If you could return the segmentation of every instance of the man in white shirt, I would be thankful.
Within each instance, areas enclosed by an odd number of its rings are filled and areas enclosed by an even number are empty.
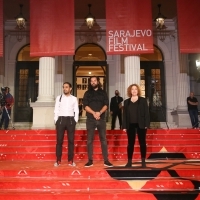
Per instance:
[[[71,95],[72,87],[71,83],[67,82],[66,81],[63,85],[63,94],[58,96],[57,96],[55,105],[54,114],[54,119],[56,126],[57,135],[56,154],[57,159],[55,164],[53,165],[56,167],[60,165],[61,163],[62,152],[62,148],[65,130],[67,130],[68,144],[68,165],[72,166],[76,166],[76,165],[73,160],[74,154],[74,139],[75,127],[78,120],[79,111],[77,98],[75,96]]]

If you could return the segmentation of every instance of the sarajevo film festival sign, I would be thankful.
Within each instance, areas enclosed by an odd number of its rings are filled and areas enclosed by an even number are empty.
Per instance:
[[[106,34],[107,50],[107,54],[136,54],[153,53],[153,46],[152,25],[151,4],[151,0],[106,0]]]
[[[124,53],[131,52],[136,52],[140,53],[143,52],[148,52],[149,50],[146,43],[144,42],[146,41],[145,38],[152,37],[152,30],[148,29],[144,30],[122,30],[116,31],[118,30],[113,31],[113,30],[108,31],[108,52],[115,52],[120,54],[124,52]]]

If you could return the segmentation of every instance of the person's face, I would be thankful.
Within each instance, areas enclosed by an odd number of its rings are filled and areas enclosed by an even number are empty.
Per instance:
[[[6,89],[1,92],[4,94],[4,95],[8,93],[8,88],[6,88]]]
[[[63,87],[63,93],[66,95],[70,94],[72,89],[68,84],[64,84]]]
[[[97,78],[94,77],[90,79],[92,80],[90,81],[91,85],[93,88],[94,89],[96,89],[98,87],[98,83]]]
[[[137,96],[138,94],[138,88],[136,86],[132,86],[131,91],[132,96]]]
[[[192,91],[190,94],[191,99],[192,98],[194,97],[194,93]]]
[[[119,95],[119,91],[117,89],[115,92],[116,97],[117,96]]]

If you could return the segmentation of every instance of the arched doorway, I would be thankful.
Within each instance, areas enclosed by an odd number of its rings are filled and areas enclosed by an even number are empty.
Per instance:
[[[103,86],[103,89],[107,91],[108,93],[108,84],[107,86],[108,80],[108,66],[106,60],[107,59],[105,51],[99,45],[92,43],[87,43],[82,45],[76,50],[74,58],[73,69],[73,74],[74,82],[73,80],[74,89],[74,93],[77,97],[79,101],[80,115],[80,117],[85,117],[85,112],[82,108],[82,99],[85,92],[87,90],[89,77],[94,75],[100,77],[100,80]]]
[[[25,45],[27,46],[22,47],[19,51],[16,58],[16,64],[15,85],[15,99],[14,114],[14,118],[15,122],[32,122],[32,109],[30,106],[30,102],[35,102],[37,99],[38,94],[39,72],[39,58],[37,57],[30,57],[30,45]]]
[[[161,50],[156,46],[154,46],[154,54],[145,54],[141,55],[140,60],[140,64],[141,82],[140,86],[141,86],[143,96],[147,98],[149,103],[150,115],[150,121],[153,122],[165,122],[166,120],[166,107],[165,86],[165,81],[163,56]]]

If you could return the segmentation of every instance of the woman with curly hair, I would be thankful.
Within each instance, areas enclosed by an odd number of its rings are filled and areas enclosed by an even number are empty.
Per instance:
[[[131,84],[127,89],[127,94],[129,98],[124,101],[123,120],[122,127],[123,131],[127,132],[128,141],[127,152],[128,157],[128,161],[125,167],[131,167],[132,165],[132,158],[134,149],[135,139],[136,134],[137,132],[139,142],[141,155],[142,163],[142,167],[146,167],[145,159],[146,157],[146,136],[147,128],[149,128],[150,124],[149,110],[146,99],[142,97],[141,96],[141,92],[140,87],[136,84]]]

